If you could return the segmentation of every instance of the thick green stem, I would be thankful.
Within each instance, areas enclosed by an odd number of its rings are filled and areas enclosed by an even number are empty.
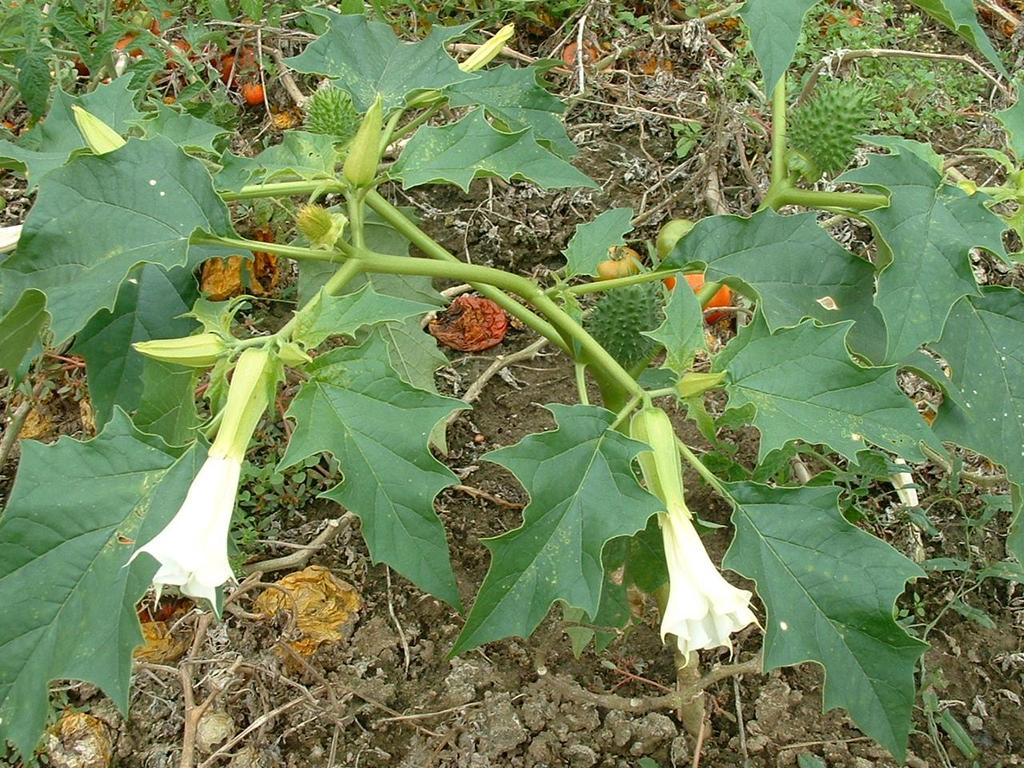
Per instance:
[[[779,184],[785,181],[787,172],[785,159],[786,141],[786,85],[785,74],[783,74],[776,85],[773,93],[772,106],[772,134],[771,175],[773,185]]]
[[[364,227],[365,210],[364,207],[365,193],[361,191],[351,191],[346,193],[347,206],[349,218],[349,222],[352,244],[359,249],[365,248]]]
[[[389,224],[430,258],[448,263],[465,264],[437,243],[408,219],[399,209],[392,205],[375,190],[367,192],[365,203],[375,211]],[[509,314],[551,340],[565,352],[569,352],[572,346],[554,330],[552,326],[500,290],[490,285],[473,283],[473,287],[482,295],[494,301]]]
[[[789,186],[785,181],[778,185],[773,184],[765,198],[764,206],[777,210],[787,205],[796,205],[809,208],[863,211],[887,206],[889,202],[888,196],[880,194],[853,192],[833,192],[799,189]]]
[[[642,395],[643,389],[618,362],[577,323],[528,279],[493,268],[467,264],[460,262],[444,262],[385,255],[355,249],[346,245],[342,248],[361,261],[364,271],[390,274],[400,274],[450,278],[484,286],[493,286],[517,295],[533,305],[547,320],[556,332],[549,339],[557,343],[563,338],[571,339],[581,349],[586,361],[593,369],[602,371],[620,387],[635,395]]]
[[[346,187],[341,181],[324,179],[311,181],[307,180],[278,182],[264,184],[248,185],[236,192],[226,191],[219,194],[224,201],[232,201],[254,199],[269,197],[308,195],[318,192],[324,194],[333,192],[338,193],[345,191]]]
[[[546,290],[547,295],[569,294],[576,295],[581,295],[611,290],[616,288],[660,280],[673,276],[674,272],[669,270],[662,271],[646,272],[634,275],[606,280],[596,280],[591,282],[569,287],[555,286]]]
[[[252,251],[261,251],[298,259],[321,261],[339,262],[343,259],[337,251],[329,251],[254,240],[197,234],[190,239],[190,243],[194,245],[220,245]]]

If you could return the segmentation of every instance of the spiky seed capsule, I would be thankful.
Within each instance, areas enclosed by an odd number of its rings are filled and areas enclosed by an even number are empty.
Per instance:
[[[787,134],[791,147],[820,171],[834,175],[846,168],[852,158],[858,144],[857,136],[869,130],[874,113],[874,96],[852,84],[840,80],[819,85],[813,98],[794,111]]]
[[[308,103],[305,126],[309,132],[333,137],[340,143],[346,143],[352,139],[358,129],[360,117],[347,92],[334,86],[319,88],[313,95]]]
[[[641,333],[658,327],[662,321],[662,297],[660,288],[657,284],[649,283],[623,287],[607,292],[595,305],[586,322],[586,329],[619,363],[628,368],[647,359],[657,349],[657,343]]]

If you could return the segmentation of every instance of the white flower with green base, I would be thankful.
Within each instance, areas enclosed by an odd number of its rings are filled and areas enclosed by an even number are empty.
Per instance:
[[[227,541],[244,454],[257,423],[270,402],[277,379],[276,372],[280,366],[270,352],[263,348],[249,348],[242,353],[236,365],[218,433],[205,462],[193,481],[179,510],[167,526],[155,537],[137,550],[132,559],[145,551],[161,564],[152,581],[159,591],[165,585],[176,586],[189,597],[204,598],[216,605],[216,588],[235,578],[227,556]]]
[[[635,413],[631,423],[631,436],[648,444],[652,450],[639,454],[638,459],[648,490],[665,503],[666,511],[659,514],[669,578],[669,595],[662,612],[661,634],[663,641],[668,634],[674,635],[680,653],[686,658],[693,651],[731,645],[731,634],[757,621],[749,606],[752,593],[737,588],[728,583],[711,560],[692,522],[692,516],[685,503],[681,469],[674,430],[667,414],[659,408],[647,407]]]

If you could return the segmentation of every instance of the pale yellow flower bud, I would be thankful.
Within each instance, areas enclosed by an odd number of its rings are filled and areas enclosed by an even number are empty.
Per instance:
[[[125,139],[100,119],[77,105],[73,105],[72,109],[75,122],[88,147],[97,155],[102,155],[120,148],[126,143]]]
[[[214,365],[218,359],[231,350],[220,335],[210,332],[181,338],[155,340],[133,343],[133,348],[142,355],[159,361],[192,367],[203,368]]]
[[[501,28],[498,32],[464,61],[459,64],[459,68],[465,72],[473,72],[483,67],[497,56],[515,33],[515,25],[511,23]]]
[[[383,101],[379,94],[377,99],[367,112],[355,136],[350,145],[343,169],[344,178],[354,187],[366,187],[373,183],[380,157],[383,116]]]

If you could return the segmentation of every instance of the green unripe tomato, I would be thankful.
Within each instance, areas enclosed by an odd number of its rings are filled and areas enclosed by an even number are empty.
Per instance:
[[[679,240],[690,232],[695,225],[692,221],[685,219],[673,219],[662,226],[657,236],[656,243],[656,248],[659,259],[664,260],[674,247]]]

